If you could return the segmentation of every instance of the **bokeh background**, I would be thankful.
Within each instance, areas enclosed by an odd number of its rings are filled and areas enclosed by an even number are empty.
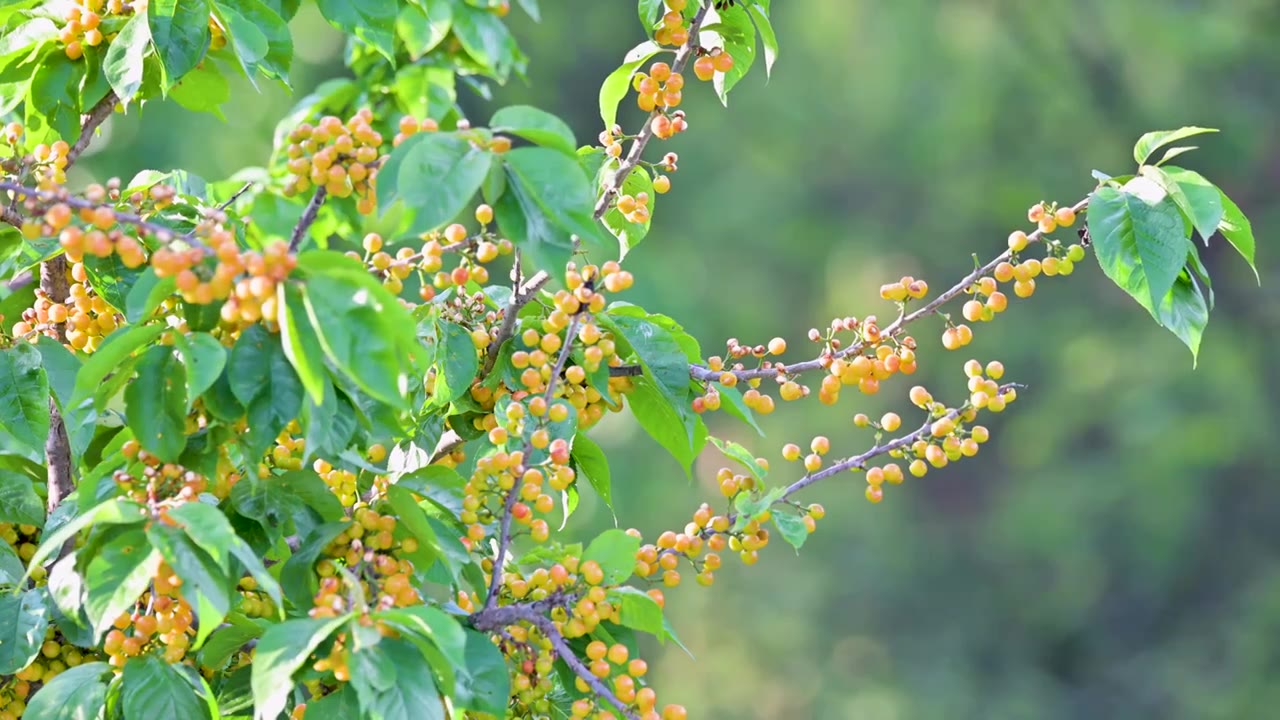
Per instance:
[[[669,614],[696,661],[673,646],[653,647],[651,668],[664,701],[686,703],[693,718],[889,719],[1274,718],[1280,705],[1280,473],[1274,437],[1280,426],[1280,260],[1271,239],[1280,224],[1280,43],[1280,5],[1271,0],[1042,0],[774,2],[782,55],[771,82],[755,71],[721,108],[707,87],[685,93],[692,130],[663,147],[681,153],[674,191],[658,200],[653,234],[626,261],[639,280],[629,299],[682,321],[711,355],[730,336],[757,343],[782,334],[800,356],[807,329],[837,315],[891,312],[875,295],[880,283],[911,273],[941,289],[972,267],[972,253],[990,256],[1035,200],[1075,201],[1092,187],[1089,170],[1127,172],[1132,142],[1144,131],[1194,124],[1223,128],[1185,161],[1224,186],[1255,222],[1264,284],[1258,288],[1246,264],[1216,240],[1205,254],[1218,297],[1197,370],[1182,345],[1104,278],[1091,258],[1070,278],[1047,279],[957,355],[941,350],[938,321],[919,327],[921,371],[866,400],[849,393],[836,409],[809,402],[782,406],[767,422],[768,442],[717,418],[712,432],[747,444],[773,461],[778,483],[798,474],[777,456],[782,443],[827,434],[839,455],[866,448],[870,435],[851,426],[853,413],[907,409],[906,390],[920,380],[941,394],[962,391],[964,359],[999,359],[1027,389],[1008,413],[989,419],[994,438],[978,457],[892,489],[883,505],[867,504],[859,477],[835,478],[805,498],[826,503],[828,518],[798,556],[778,541],[752,569],[730,563],[710,591],[691,584],[668,593]],[[137,117],[114,119],[79,178],[181,167],[213,180],[267,160],[272,128],[294,100],[279,88],[239,85],[223,122],[157,102]],[[598,83],[640,37],[632,3],[546,2],[541,25],[511,15],[531,64],[529,85],[514,81],[491,103],[465,99],[479,123],[501,104],[527,101],[563,115],[584,143],[598,132]],[[699,502],[716,496],[711,478],[722,460],[709,448],[692,483],[632,422],[617,416],[592,432],[612,455],[618,523],[652,532],[682,527]],[[298,44],[293,81],[297,95],[341,72],[341,40],[308,5],[294,21]],[[587,497],[571,527],[584,534],[614,522],[607,508]]]

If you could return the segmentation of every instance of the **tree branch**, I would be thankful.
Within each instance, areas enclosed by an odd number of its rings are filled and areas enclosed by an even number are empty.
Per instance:
[[[498,332],[490,343],[480,375],[481,378],[486,377],[492,370],[496,363],[502,345],[511,337],[518,319],[519,311],[534,298],[539,290],[549,281],[550,277],[546,271],[539,271],[523,284],[514,289],[512,299],[504,311],[503,320]],[[519,259],[517,258],[516,263],[518,268]]]
[[[59,202],[67,204],[71,208],[92,210],[103,206],[70,195],[64,191],[46,191],[0,180],[0,190],[12,192],[19,196],[31,198],[44,202]],[[116,210],[112,208],[116,220],[151,233],[162,243],[169,243],[181,239],[206,251],[212,250],[195,236],[176,236],[171,228],[151,222],[136,214]],[[19,226],[22,221],[19,216]]]
[[[652,120],[664,112],[660,110],[654,110],[647,118],[644,125],[634,140],[626,157],[607,182],[595,206],[593,216],[595,220],[600,220],[608,210],[613,196],[622,185],[628,175],[639,163],[645,149],[654,134]],[[672,72],[681,73],[699,46],[699,31],[711,4],[708,1],[699,9],[690,24],[688,40],[679,48],[671,65]]]
[[[510,625],[525,622],[537,628],[551,643],[556,655],[579,677],[583,679],[595,694],[604,699],[628,720],[640,720],[639,716],[625,703],[578,658],[554,622],[544,614],[552,608],[566,604],[565,598],[558,601],[549,598],[535,603],[509,605],[485,609],[469,617],[472,627],[485,632],[496,632]]]
[[[318,212],[327,197],[327,189],[323,186],[319,186],[308,203],[292,234],[289,247],[290,251],[296,251],[308,231],[317,218]]]
[[[103,98],[82,117],[82,127],[80,136],[69,150],[67,157],[67,170],[89,146],[98,127],[110,116],[119,100],[113,89],[109,90]]]

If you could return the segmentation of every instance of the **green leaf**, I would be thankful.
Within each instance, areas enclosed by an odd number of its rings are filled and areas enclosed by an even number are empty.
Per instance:
[[[221,567],[215,559],[192,542],[182,530],[155,522],[146,529],[146,534],[152,546],[158,550],[165,561],[183,581],[182,594],[193,606],[197,622],[197,634],[192,647],[199,648],[212,630],[219,626],[231,608],[232,602],[231,588],[234,584],[227,576],[225,568]]]
[[[640,540],[619,529],[610,529],[603,532],[590,542],[582,557],[583,561],[595,560],[604,571],[604,585],[614,585],[621,583],[633,574],[636,564],[636,554],[640,547]]]
[[[7,469],[0,469],[0,522],[7,523],[43,526],[45,518],[45,505],[36,494],[32,480],[29,476]]]
[[[248,416],[249,430],[245,438],[249,455],[255,458],[261,456],[290,421],[296,418],[302,407],[304,390],[298,376],[286,357],[279,337],[270,334],[260,325],[253,325],[244,331],[233,349],[227,370],[231,381],[231,387],[238,400],[245,404]]]
[[[304,286],[291,282],[279,283],[277,300],[284,313],[280,327],[282,344],[286,356],[297,372],[300,380],[315,404],[323,402],[328,381],[324,365],[324,352],[317,333],[306,311]]]
[[[1240,209],[1226,194],[1219,190],[1221,200],[1223,208],[1223,216],[1217,229],[1250,265],[1260,285],[1260,278],[1255,263],[1255,240],[1250,222]]]
[[[692,438],[688,433],[684,413],[671,402],[652,380],[646,377],[640,377],[633,380],[633,391],[626,396],[626,402],[636,419],[647,434],[671,453],[688,474],[691,470],[692,462],[701,451],[707,438],[705,426],[696,414]]]
[[[406,393],[410,382],[419,383],[421,375],[415,363],[425,355],[416,335],[417,324],[396,298],[371,276],[359,261],[331,251],[309,251],[298,256],[298,269],[305,273],[308,287],[305,297],[309,317],[328,358],[365,393],[393,407],[408,409]]]
[[[204,56],[210,44],[211,36],[208,20],[209,8],[207,0],[155,0],[148,4],[147,11],[151,39],[166,75],[164,86],[166,90],[192,70]]]
[[[315,700],[308,700],[305,713],[306,720],[350,720],[361,715],[356,689],[345,683],[340,689]]]
[[[435,670],[443,674],[448,688],[452,688],[455,682],[454,669],[465,665],[468,636],[457,619],[437,608],[427,605],[420,605],[403,608],[386,610],[377,613],[376,617],[408,634],[426,639],[439,651],[445,663],[435,666]]]
[[[161,279],[157,277],[154,270],[149,267],[138,276],[133,284],[129,289],[125,299],[124,308],[126,319],[129,323],[136,323],[150,316],[159,306],[164,299],[174,293],[176,289],[176,279],[172,276]]]
[[[1170,197],[1189,220],[1207,244],[1209,239],[1217,229],[1223,217],[1223,206],[1219,189],[1197,172],[1173,166],[1162,168],[1151,166],[1144,166],[1141,173],[1154,181],[1169,193]]]
[[[732,441],[725,441],[711,436],[709,440],[726,456],[742,465],[758,481],[763,481],[767,473],[752,454],[744,446]]]
[[[169,510],[170,517],[178,522],[192,542],[210,557],[222,572],[228,573],[232,570],[231,558],[237,559],[257,582],[261,591],[267,593],[278,606],[282,605],[283,599],[280,587],[258,556],[242,538],[238,536],[224,514],[212,505],[192,502],[176,506]]]
[[[335,27],[350,35],[354,35],[375,48],[391,63],[395,64],[394,47],[395,27],[399,3],[395,0],[317,0],[317,4],[324,17]]]
[[[438,354],[441,365],[441,371],[437,379],[436,391],[431,403],[435,406],[443,406],[460,397],[469,390],[479,369],[479,357],[469,332],[461,326],[444,320],[438,322],[438,336],[441,350]]]
[[[440,555],[439,542],[433,529],[427,520],[426,514],[414,499],[411,490],[396,484],[388,487],[387,492],[388,501],[394,510],[399,523],[413,536],[419,541],[419,550],[413,560],[415,568],[419,571],[426,571],[434,560]]]
[[[85,608],[94,631],[95,638],[101,637],[122,612],[134,604],[153,579],[161,561],[161,555],[152,548],[144,530],[135,526],[118,526],[106,529],[103,544],[85,566],[84,577],[86,593]]]
[[[214,0],[213,9],[226,31],[230,47],[234,52],[251,83],[255,83],[255,76],[260,72],[266,77],[278,79],[287,85],[290,65],[293,53],[292,35],[281,16],[259,0]]]
[[[504,82],[511,69],[521,58],[506,24],[488,9],[454,3],[453,32],[468,55],[500,82]]]
[[[770,510],[775,502],[786,493],[786,487],[775,487],[766,492],[746,493],[739,494],[734,501],[734,506],[736,513],[735,521],[732,529],[735,531],[740,530],[752,521],[757,519],[766,511]]]
[[[24,565],[15,548],[7,543],[0,543],[0,586],[17,586],[21,583],[24,573]]]
[[[394,150],[379,173],[379,215],[385,215],[388,208],[398,199],[416,212],[413,228],[419,231],[432,230],[454,219],[468,204],[480,188],[493,160],[492,153],[474,146],[468,141],[452,133],[420,133],[409,138]]]
[[[1134,158],[1139,165],[1143,165],[1153,152],[1159,148],[1186,138],[1201,134],[1218,132],[1218,129],[1189,126],[1175,130],[1150,132],[1143,135],[1134,146]]]
[[[1155,308],[1172,287],[1186,260],[1189,241],[1181,213],[1172,200],[1165,195],[1153,205],[1133,193],[1103,186],[1093,193],[1087,218],[1089,231],[1094,243],[1096,257],[1105,274],[1156,317]]]
[[[348,621],[349,615],[332,618],[306,618],[290,620],[269,628],[258,641],[252,666],[251,683],[255,707],[255,720],[275,720],[284,709],[288,698],[294,687],[292,675],[305,664],[309,655],[331,634]]]
[[[1193,368],[1198,356],[1198,352],[1203,334],[1207,325],[1209,312],[1202,291],[1192,280],[1180,278],[1166,295],[1159,306],[1157,320],[1177,336],[1193,353]]]
[[[809,534],[808,530],[801,516],[791,513],[773,512],[772,519],[780,534],[789,544],[798,551],[807,539]]]
[[[397,33],[404,43],[412,60],[417,60],[440,44],[449,34],[452,24],[452,6],[449,0],[426,0],[420,4],[406,3],[401,9],[396,22]]]
[[[169,90],[169,97],[185,109],[195,112],[208,112],[222,120],[227,120],[221,108],[231,97],[230,84],[218,65],[208,58],[203,64],[190,71]]]
[[[637,70],[652,57],[662,51],[661,47],[650,39],[641,43],[628,52],[624,58],[622,65],[605,78],[600,90],[599,99],[600,114],[605,128],[611,128],[615,125],[618,105],[631,89],[631,80]]]
[[[168,328],[162,324],[128,326],[113,332],[85,363],[77,375],[74,394],[69,405],[76,406],[94,394],[103,383],[107,376],[117,371],[134,352],[152,342]]]
[[[50,390],[47,376],[42,366],[42,354],[29,343],[21,342],[0,352],[0,447],[9,447],[9,452],[38,463],[43,462],[45,441],[50,427]]]
[[[602,219],[605,225],[618,240],[620,247],[620,259],[625,257],[629,251],[638,245],[647,235],[651,226],[652,213],[641,223],[634,223],[628,220],[615,205],[608,210]],[[649,197],[649,211],[653,212],[656,199],[651,177],[644,167],[635,167],[622,182],[621,194],[634,196],[645,192]],[[602,166],[602,174],[611,174],[616,172],[618,162],[612,161]]]
[[[565,122],[556,116],[534,107],[525,105],[517,105],[505,107],[497,111],[490,120],[491,130],[496,133],[501,132],[516,135],[542,146],[562,151],[571,157],[576,155],[577,144],[571,129]]]
[[[660,13],[665,11],[663,0],[638,0],[638,13],[642,25],[650,36],[657,22],[657,19]]]
[[[227,364],[227,351],[220,341],[208,333],[196,332],[187,336],[175,335],[175,345],[182,357],[187,373],[187,406],[189,410],[193,402],[211,388],[223,372]]]
[[[746,406],[740,390],[736,388],[719,387],[718,391],[722,400],[721,409],[727,414],[737,418],[756,430],[760,436],[764,437],[765,433],[756,420],[753,411]]]
[[[251,640],[260,637],[265,630],[265,626],[249,620],[233,612],[226,623],[211,633],[199,653],[200,665],[217,669],[222,669],[235,653]]]
[[[766,77],[771,76],[771,70],[778,56],[778,44],[775,32],[769,19],[763,9],[757,5],[750,5],[747,9],[757,29],[764,51]]]
[[[1163,155],[1161,159],[1154,164],[1160,166],[1185,153],[1198,149],[1198,146],[1177,146],[1168,149]]]
[[[189,718],[193,720],[211,717],[207,704],[198,694],[197,689],[179,669],[181,665],[171,665],[158,656],[153,654],[131,659],[125,664],[121,686],[121,701],[124,718]]]
[[[618,608],[620,624],[638,631],[649,633],[656,636],[661,640],[665,640],[664,626],[662,609],[653,598],[640,589],[629,586],[620,586],[609,591],[608,596],[611,603]]]
[[[137,94],[143,83],[144,67],[144,58],[151,46],[152,38],[146,15],[135,14],[124,26],[108,47],[104,61],[104,72],[121,103],[127,103]]]
[[[27,720],[99,720],[105,716],[107,695],[109,684],[114,677],[111,667],[106,662],[89,662],[66,670],[49,681],[30,698],[23,716]]]
[[[38,656],[50,622],[50,612],[44,603],[42,589],[32,588],[21,594],[0,593],[0,675],[12,675],[27,667]]]
[[[576,464],[580,475],[585,476],[592,488],[611,511],[613,510],[611,491],[611,477],[606,455],[596,443],[584,434],[580,433],[574,438],[571,453],[571,458]]]
[[[714,32],[722,37],[724,49],[731,54],[734,62],[732,68],[726,73],[717,72],[713,79],[713,84],[722,103],[727,107],[727,96],[730,91],[750,70],[756,55],[756,30],[747,11],[738,5],[720,12],[720,22],[702,28],[702,32]]]
[[[83,261],[90,286],[113,307],[123,312],[127,309],[129,293],[143,274],[143,270],[125,266],[118,254],[114,253],[104,258],[86,254]]]
[[[138,377],[125,389],[126,419],[140,445],[166,462],[177,462],[186,444],[186,415],[187,411],[186,368],[175,356],[171,346],[153,346],[145,352],[137,366]]]
[[[407,640],[387,638],[365,650],[355,653],[352,663],[352,683],[356,688],[367,716],[387,720],[445,720],[445,709],[432,675],[432,669],[421,651]],[[390,672],[374,672],[370,678],[360,671],[366,667],[385,668]],[[359,657],[369,653],[379,656],[378,660],[366,666]]]
[[[114,525],[143,523],[148,516],[145,508],[137,503],[116,498],[105,501],[59,526],[51,533],[45,534],[34,556],[29,560],[26,580],[30,573],[30,568],[41,567],[45,560],[61,550],[64,543],[86,527],[92,524]]]
[[[510,677],[504,656],[491,640],[489,634],[467,629],[463,664],[456,668],[457,679],[454,696],[455,709],[504,717],[510,693]]]

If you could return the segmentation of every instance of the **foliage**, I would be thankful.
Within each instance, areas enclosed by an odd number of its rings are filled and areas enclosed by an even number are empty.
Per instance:
[[[646,39],[603,81],[599,145],[580,146],[564,121],[528,105],[499,108],[484,128],[467,121],[456,96],[459,82],[479,90],[525,73],[526,61],[504,22],[510,5],[456,0],[317,2],[327,21],[351,36],[346,59],[352,74],[303,99],[280,126],[263,181],[205,181],[185,173],[148,172],[71,192],[65,176],[107,115],[168,98],[194,112],[218,113],[230,75],[287,82],[296,1],[88,2],[84,4],[19,2],[0,12],[0,108],[17,118],[4,128],[5,273],[38,288],[5,326],[3,365],[0,584],[0,671],[13,674],[0,696],[14,716],[314,717],[685,717],[682,706],[659,702],[636,644],[641,634],[674,641],[661,588],[680,585],[682,570],[709,586],[727,553],[753,565],[775,532],[798,551],[827,511],[794,497],[813,483],[851,471],[863,474],[868,501],[880,503],[887,487],[975,454],[990,437],[978,414],[1001,411],[1019,395],[998,361],[964,363],[969,396],[947,404],[919,385],[909,391],[921,423],[904,431],[897,413],[854,421],[877,432],[871,449],[833,461],[826,436],[782,452],[805,467],[797,480],[771,482],[769,464],[738,443],[710,436],[704,414],[722,411],[753,428],[781,401],[805,399],[816,376],[818,401],[835,405],[842,391],[870,394],[917,367],[918,344],[907,325],[940,314],[943,348],[957,351],[1010,304],[1001,286],[1026,299],[1044,278],[1069,275],[1093,246],[1103,272],[1197,354],[1214,296],[1191,235],[1222,236],[1255,267],[1250,222],[1224,193],[1198,173],[1168,164],[1203,127],[1148,134],[1135,145],[1135,173],[1108,177],[1076,204],[1037,203],[1001,253],[940,294],[912,276],[880,287],[895,320],[843,317],[809,333],[817,357],[791,362],[782,338],[709,357],[676,320],[612,298],[635,281],[619,262],[648,236],[657,196],[670,191],[679,157],[644,160],[647,145],[686,132],[685,69],[726,99],[762,51],[766,73],[779,55],[767,0],[639,2]],[[609,412],[628,412],[687,470],[709,442],[737,466],[720,470],[721,510],[704,503],[680,532],[604,531],[582,546],[561,539],[585,485],[612,504],[608,458],[586,433]],[[626,97],[649,115],[633,134],[613,123]],[[1085,214],[1079,243],[1054,238]],[[941,309],[963,295],[962,323]]]

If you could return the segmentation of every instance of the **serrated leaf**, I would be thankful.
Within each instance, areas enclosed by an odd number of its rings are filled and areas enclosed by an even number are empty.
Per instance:
[[[780,534],[790,545],[798,551],[807,539],[809,534],[807,527],[799,515],[781,512],[772,513],[772,519]]]
[[[1153,152],[1159,148],[1185,138],[1207,133],[1217,133],[1218,129],[1188,126],[1174,130],[1149,132],[1143,135],[1134,146],[1134,158],[1139,165],[1143,165]]]
[[[1156,317],[1156,307],[1170,289],[1185,263],[1189,243],[1182,215],[1173,201],[1166,196],[1153,205],[1136,195],[1107,187],[1096,190],[1091,199],[1087,220],[1097,259],[1105,274]]]

